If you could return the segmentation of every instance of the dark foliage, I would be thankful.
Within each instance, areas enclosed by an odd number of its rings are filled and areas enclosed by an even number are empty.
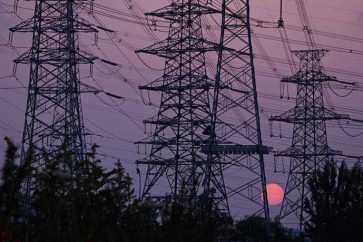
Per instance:
[[[174,202],[166,201],[163,205],[160,211],[162,220],[161,225],[161,241],[172,241],[179,242],[188,241],[192,242],[214,241],[219,237],[223,236],[223,224],[228,224],[228,221],[224,220],[218,213],[209,206],[207,206],[201,201],[192,201],[186,190],[177,196]]]
[[[138,241],[133,238],[140,226],[130,223],[131,220],[137,223],[141,220],[139,213],[144,212],[134,198],[131,179],[127,174],[119,161],[111,170],[106,170],[100,165],[101,161],[95,158],[96,154],[96,146],[93,147],[86,160],[71,164],[71,154],[62,145],[53,159],[47,153],[43,151],[44,165],[35,168],[27,165],[21,167],[16,164],[17,148],[7,137],[8,147],[5,162],[1,172],[2,181],[0,187],[0,242],[23,241],[26,213],[21,205],[23,200],[20,192],[26,178],[32,179],[32,195],[30,199],[29,220],[28,224],[29,232],[28,237],[30,241],[52,241],[56,242],[73,241]],[[31,154],[24,164],[31,164]]]
[[[18,191],[20,190],[22,179],[23,181],[24,176],[23,172],[15,162],[17,155],[17,148],[11,140],[6,136],[5,140],[7,144],[7,148],[6,152],[5,161],[0,174],[2,180],[0,184],[0,241],[18,241],[23,231],[21,219],[22,217],[21,210],[19,202],[19,195]]]
[[[127,241],[127,236],[128,224],[124,217],[128,207],[134,198],[131,187],[132,183],[131,179],[125,172],[120,162],[117,162],[113,168],[109,171],[105,170],[101,165],[101,161],[95,158],[96,150],[94,145],[92,154],[91,152],[86,160],[73,164],[66,162],[71,160],[68,152],[60,147],[59,154],[54,160],[50,159],[46,160],[45,165],[34,173],[35,188],[31,204],[32,208],[32,215],[30,218],[30,241]]]
[[[186,242],[238,241],[266,241],[263,218],[257,217],[249,217],[239,222],[234,227],[232,219],[213,209],[213,197],[207,196],[196,199],[190,196],[187,189],[182,189],[181,193],[174,199],[166,200],[162,204],[149,200],[141,202],[135,199],[131,180],[119,161],[109,171],[102,167],[101,161],[96,158],[96,146],[92,146],[92,150],[84,161],[71,163],[72,154],[68,152],[64,146],[59,147],[55,155],[49,156],[45,150],[42,154],[44,160],[43,165],[36,168],[29,165],[34,155],[31,151],[25,163],[22,167],[16,164],[17,154],[17,147],[7,138],[8,148],[4,166],[1,171],[2,181],[0,188],[0,231],[1,235],[0,242],[24,241],[24,218],[26,218],[22,205],[21,189],[27,176],[32,180],[32,185],[28,223],[28,237],[30,242],[64,242],[136,242],[140,241],[157,242]],[[273,241],[293,241],[286,236],[280,223],[273,221],[272,226]]]
[[[249,242],[264,242],[269,241],[274,242],[303,242],[302,238],[298,238],[294,237],[288,235],[288,233],[279,221],[275,220],[274,222],[270,221],[270,226],[271,232],[269,240],[267,238],[265,230],[265,218],[258,216],[248,216],[242,220],[237,222],[235,226],[236,230],[236,234],[233,238],[233,241]]]
[[[329,242],[340,241],[354,242],[363,241],[363,170],[360,164],[355,164],[350,170],[343,161],[338,170],[334,161],[326,162],[323,171],[317,172],[308,182],[311,193],[311,197],[306,199],[304,203],[304,210],[310,217],[309,221],[305,224],[305,229],[313,241]]]

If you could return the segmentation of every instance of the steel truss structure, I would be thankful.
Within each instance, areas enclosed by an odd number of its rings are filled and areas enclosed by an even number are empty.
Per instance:
[[[326,122],[330,120],[349,119],[349,116],[338,114],[324,106],[323,89],[324,82],[333,81],[337,81],[336,77],[324,75],[320,62],[321,58],[329,51],[322,49],[310,50],[292,51],[300,60],[299,71],[291,77],[283,78],[281,82],[297,84],[297,94],[295,107],[280,115],[271,117],[269,121],[279,121],[293,124],[293,134],[292,143],[290,147],[284,151],[275,153],[275,157],[290,157],[290,167],[281,209],[279,217],[281,220],[294,217],[298,222],[298,228],[303,229],[304,222],[308,219],[307,215],[303,212],[303,204],[304,200],[309,194],[309,189],[306,181],[317,171],[321,169],[327,161],[336,155],[342,155],[342,152],[334,150],[328,146]]]
[[[224,1],[174,0],[170,5],[145,15],[165,19],[171,22],[167,39],[136,52],[150,54],[165,58],[165,69],[162,77],[140,88],[144,90],[159,92],[161,97],[158,114],[144,123],[154,127],[151,136],[137,143],[151,145],[150,154],[145,158],[137,161],[137,164],[145,164],[147,168],[142,198],[160,202],[170,199],[175,201],[181,198],[189,202],[191,207],[201,207],[207,209],[216,209],[222,217],[230,217],[230,199],[236,199],[235,203],[242,204],[248,208],[248,213],[269,217],[266,192],[266,184],[263,155],[269,153],[269,148],[262,144],[253,59],[249,18],[249,1],[234,0]],[[220,42],[214,43],[203,37],[201,16],[214,15],[221,21]],[[216,72],[208,77],[205,58],[208,52],[214,52],[218,60]]]
[[[88,11],[92,8],[90,1],[35,0],[34,16],[10,29],[11,33],[18,32],[29,32],[33,34],[31,48],[15,60],[16,64],[30,64],[30,73],[21,152],[21,164],[32,163],[28,165],[35,169],[42,167],[47,160],[59,159],[59,169],[63,170],[72,176],[77,176],[76,163],[85,160],[86,145],[80,93],[81,88],[79,64],[92,64],[96,58],[80,49],[79,38],[79,33],[93,33],[98,32],[85,20],[80,17],[81,12]],[[31,174],[23,185],[21,192],[24,198],[24,207],[28,211],[33,189]],[[59,157],[60,147],[64,153],[64,157]]]

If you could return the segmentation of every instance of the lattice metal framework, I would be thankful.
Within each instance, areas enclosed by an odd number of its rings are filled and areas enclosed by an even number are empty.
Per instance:
[[[157,183],[163,183],[169,187],[167,191],[169,196],[176,200],[178,196],[187,196],[193,205],[201,194],[209,195],[204,193],[202,183],[206,182],[204,176],[207,159],[205,155],[199,152],[201,145],[209,142],[208,129],[211,125],[212,112],[210,105],[210,99],[214,84],[212,80],[207,76],[205,61],[205,52],[209,50],[216,50],[217,46],[209,43],[203,38],[201,22],[201,14],[209,14],[211,10],[199,4],[199,1],[173,1],[172,4],[154,12],[146,14],[150,16],[163,18],[170,21],[169,35],[167,39],[137,52],[157,55],[166,59],[164,75],[157,80],[146,86],[141,87],[141,89],[162,92],[159,113],[150,120],[143,121],[147,124],[155,124],[155,130],[151,137],[138,143],[152,144],[151,152],[146,159],[138,161],[136,163],[148,165],[143,195],[151,194],[154,199],[165,200],[163,189],[157,198]],[[229,213],[225,190],[221,190],[216,199],[224,213]],[[222,173],[216,175],[221,181],[223,186]],[[188,189],[184,193],[183,189]]]
[[[262,145],[253,62],[249,20],[249,1],[223,1],[219,2],[191,0],[176,0],[170,5],[147,15],[166,19],[170,21],[169,35],[167,39],[137,52],[153,54],[166,59],[164,76],[141,89],[161,92],[161,101],[158,115],[144,123],[156,125],[152,135],[139,143],[151,144],[151,152],[145,159],[136,161],[140,164],[147,164],[147,170],[143,194],[143,198],[149,197],[159,201],[165,199],[165,185],[172,199],[186,193],[193,205],[199,201],[211,201],[222,215],[231,215],[228,200],[232,197],[250,208],[249,213],[259,214],[268,217],[267,195],[261,200],[261,193],[266,194],[266,190],[263,155],[269,152],[269,148]],[[201,18],[202,14],[215,14],[221,21],[221,33],[220,44],[213,43],[203,37]],[[217,71],[211,76],[207,76],[205,54],[208,50],[218,55]],[[226,178],[226,174],[233,176]],[[181,190],[186,187],[187,192]]]
[[[291,157],[289,173],[279,217],[280,219],[293,218],[297,219],[299,228],[302,229],[307,216],[303,211],[303,201],[309,194],[309,190],[307,185],[307,181],[312,175],[315,172],[323,167],[326,161],[336,155],[342,155],[342,152],[333,150],[328,145],[326,126],[326,121],[330,120],[349,119],[347,115],[338,114],[324,106],[323,91],[323,83],[329,81],[337,81],[335,77],[325,75],[322,70],[320,59],[329,51],[322,49],[316,50],[305,50],[292,52],[300,59],[300,64],[299,71],[291,77],[283,78],[282,82],[297,84],[297,94],[295,107],[278,116],[272,116],[270,120],[290,123],[294,125],[293,130],[293,135],[292,144],[287,150],[275,153],[275,158],[283,156]]]
[[[79,33],[98,32],[87,21],[79,16],[83,12],[91,9],[90,1],[58,1],[36,0],[33,17],[10,29],[11,33],[18,32],[33,32],[31,49],[19,57],[13,62],[30,65],[30,74],[23,135],[21,154],[21,161],[23,165],[30,149],[34,150],[34,156],[31,160],[33,167],[41,167],[44,163],[42,148],[46,151],[49,159],[54,159],[61,144],[63,149],[69,153],[71,158],[66,160],[68,172],[75,173],[73,169],[76,162],[82,161],[85,157],[86,146],[80,94],[81,88],[79,64],[92,64],[96,58],[80,49],[79,40]],[[25,198],[25,206],[28,206],[33,187],[31,178],[29,177],[23,187],[22,193]],[[60,169],[64,168],[60,164]]]

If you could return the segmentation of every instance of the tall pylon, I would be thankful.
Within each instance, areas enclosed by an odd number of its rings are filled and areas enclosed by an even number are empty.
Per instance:
[[[150,137],[137,143],[151,145],[151,150],[148,156],[136,163],[147,165],[146,175],[142,199],[148,198],[161,202],[167,198],[176,199],[180,196],[187,196],[192,205],[198,203],[211,204],[223,216],[230,217],[231,212],[229,201],[232,197],[249,210],[241,214],[257,214],[269,217],[267,202],[266,189],[263,155],[269,152],[269,148],[262,145],[257,99],[249,21],[249,1],[226,1],[174,0],[170,5],[146,15],[170,20],[169,34],[167,39],[137,52],[152,54],[165,58],[165,68],[163,77],[140,89],[161,92],[161,99],[158,114],[153,118],[144,122],[155,126]],[[201,17],[204,14],[218,14],[221,21],[220,43],[213,43],[203,37]],[[205,57],[206,52],[216,52],[218,61],[216,73],[207,75]],[[164,196],[166,189],[168,196]]]
[[[34,16],[10,29],[11,37],[13,32],[32,32],[32,45],[30,49],[15,60],[16,64],[30,64],[30,73],[21,152],[21,164],[25,163],[28,151],[32,149],[33,155],[30,166],[35,167],[42,167],[45,161],[43,155],[45,149],[48,159],[55,159],[60,146],[70,155],[66,160],[58,162],[68,162],[65,166],[60,165],[60,169],[64,168],[71,175],[76,175],[73,169],[76,162],[83,161],[85,157],[86,147],[81,101],[80,64],[92,64],[96,58],[80,49],[79,33],[98,32],[88,22],[80,17],[81,12],[91,8],[91,1],[35,0]],[[24,203],[25,209],[29,209],[29,202],[33,187],[30,175],[22,187],[21,193],[24,197]]]
[[[308,219],[307,215],[303,212],[303,204],[304,200],[310,193],[307,183],[308,179],[317,171],[321,169],[327,161],[336,155],[342,155],[342,152],[334,150],[328,146],[327,132],[326,127],[326,121],[344,119],[349,119],[349,116],[338,114],[324,106],[323,85],[325,82],[332,81],[339,82],[335,77],[324,75],[320,62],[322,58],[328,51],[323,49],[317,49],[313,50],[292,51],[300,60],[299,71],[291,77],[283,78],[281,82],[297,84],[297,94],[295,107],[280,115],[271,117],[269,121],[279,121],[293,124],[293,134],[292,143],[290,147],[284,151],[275,153],[275,158],[280,157],[290,157],[290,166],[283,200],[279,216],[280,220],[287,219],[294,219],[289,221],[289,223],[296,221],[299,229],[303,229],[304,222]]]
[[[241,203],[248,211],[236,210],[242,214],[263,216],[269,222],[269,210],[267,198],[264,155],[269,153],[270,147],[263,145],[260,123],[259,109],[252,43],[250,16],[250,0],[224,0],[222,1],[209,1],[221,14],[221,31],[219,45],[217,69],[215,79],[215,89],[213,95],[213,116],[211,132],[214,138],[212,143],[201,148],[204,153],[216,155],[221,165],[222,171],[226,176],[226,185],[227,197]],[[265,225],[268,233],[268,224]]]
[[[144,123],[155,125],[154,134],[145,140],[138,142],[138,144],[152,144],[150,154],[144,160],[137,160],[137,164],[144,164],[148,165],[143,193],[144,197],[150,194],[153,198],[162,202],[169,197],[173,200],[180,199],[185,199],[190,202],[193,207],[203,196],[207,198],[213,194],[207,192],[202,184],[207,182],[205,178],[207,158],[200,150],[201,145],[209,143],[210,136],[208,130],[212,123],[211,99],[214,83],[207,75],[206,67],[205,52],[218,49],[216,45],[208,42],[203,38],[201,18],[201,14],[209,14],[212,10],[199,4],[200,1],[189,0],[185,1],[178,0],[163,8],[145,15],[149,16],[163,18],[170,21],[169,35],[167,39],[136,52],[153,54],[166,59],[164,75],[160,78],[146,86],[139,87],[141,90],[156,91],[161,92],[161,100],[158,114],[150,120],[145,120]],[[224,189],[215,198],[219,212],[230,215]],[[158,184],[167,184],[167,196],[164,189],[157,188]],[[222,174],[216,174],[224,187]]]

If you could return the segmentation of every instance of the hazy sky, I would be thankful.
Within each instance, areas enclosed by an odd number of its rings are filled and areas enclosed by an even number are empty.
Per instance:
[[[83,41],[90,51],[101,58],[110,60],[121,65],[120,67],[110,67],[97,61],[94,68],[94,79],[88,77],[88,66],[82,67],[82,81],[96,87],[102,88],[109,92],[125,97],[125,101],[110,99],[102,94],[97,95],[85,94],[82,98],[86,129],[95,134],[90,142],[98,143],[101,147],[100,152],[105,155],[105,167],[110,166],[118,157],[122,160],[126,169],[134,179],[136,191],[139,187],[134,160],[146,156],[137,153],[137,147],[132,143],[146,137],[142,120],[153,116],[156,112],[154,107],[144,105],[143,99],[148,102],[148,94],[137,91],[137,86],[146,84],[162,75],[163,61],[154,57],[134,55],[134,50],[153,44],[153,40],[140,25],[135,23],[125,3],[130,3],[130,0],[107,1],[96,1],[95,14],[97,20],[90,18],[97,25],[104,25],[117,32],[110,35],[100,31],[98,45],[94,45],[92,35],[83,36]],[[325,97],[326,105],[334,105],[335,110],[363,120],[362,94],[363,76],[363,0],[305,0],[309,18],[316,42],[321,47],[334,49],[323,59],[326,74],[335,76],[340,80],[357,82],[360,87],[347,97],[337,97],[349,94],[347,90],[337,89],[333,92],[327,87]],[[7,46],[9,33],[8,29],[31,15],[34,1],[19,1],[18,17],[11,13],[14,0],[0,0],[0,137],[10,136],[17,144],[21,144],[21,134],[23,128],[29,70],[28,66],[18,66],[16,77],[11,76],[13,72],[13,60],[30,46],[31,34],[15,33],[13,40],[14,48]],[[255,59],[264,143],[278,151],[287,148],[291,143],[291,125],[274,123],[272,131],[274,135],[280,135],[285,138],[270,137],[270,130],[267,119],[271,115],[279,114],[294,106],[295,87],[291,85],[284,92],[286,98],[288,92],[291,100],[281,99],[279,79],[261,57],[255,45]],[[292,74],[288,66],[280,37],[276,28],[263,28],[254,26],[253,28],[261,44],[281,74],[287,76]],[[355,138],[346,135],[336,122],[328,122],[329,145],[352,155],[362,155],[363,135]],[[294,0],[284,0],[283,15],[292,49],[305,49],[301,23]],[[276,23],[279,17],[279,0],[252,0],[251,5],[252,18]],[[267,155],[266,160],[267,181],[283,184],[286,180],[286,174],[274,173],[273,155]],[[133,5],[142,7],[144,11],[151,11],[167,4],[168,0],[131,0]],[[341,123],[345,131],[353,136],[363,131],[362,125]],[[160,26],[153,33],[159,39],[165,38],[166,27]],[[277,170],[288,170],[288,159],[278,164]],[[5,143],[0,140],[0,155],[4,153]],[[107,12],[102,6],[112,7],[117,12]],[[272,217],[277,216],[277,209],[271,208]],[[153,96],[153,103],[158,104],[158,98]],[[142,11],[136,7],[135,8],[141,16]],[[145,147],[139,147],[142,154]],[[114,18],[107,17],[110,13]],[[249,209],[241,207],[235,206],[240,209]],[[121,19],[133,20],[127,22]],[[263,27],[269,26],[263,23]]]

